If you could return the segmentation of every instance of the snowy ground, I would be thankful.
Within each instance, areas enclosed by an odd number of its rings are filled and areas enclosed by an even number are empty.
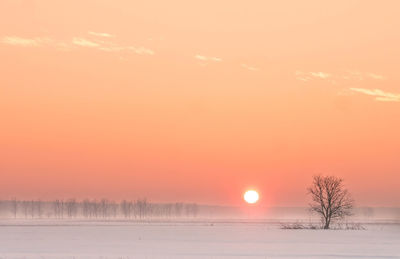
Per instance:
[[[94,258],[98,259],[113,258],[217,258],[400,258],[400,224],[365,224],[366,230],[285,230],[279,229],[279,224],[256,222],[213,222],[209,221],[187,222],[168,222],[136,223],[119,221],[109,222],[92,222],[76,221],[72,222],[58,221],[28,221],[24,222],[8,220],[0,222],[0,258]]]

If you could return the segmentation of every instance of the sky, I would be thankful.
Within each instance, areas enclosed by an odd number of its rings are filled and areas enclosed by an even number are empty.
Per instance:
[[[315,174],[335,175],[344,179],[358,206],[400,206],[400,75],[400,30],[399,1],[337,0],[274,1],[180,0],[161,1],[111,0],[0,0],[0,198],[45,199],[78,197],[120,199],[146,198],[158,202],[192,202],[221,205],[243,205],[242,193],[250,187],[260,192],[260,206],[306,206],[309,201],[306,190]]]

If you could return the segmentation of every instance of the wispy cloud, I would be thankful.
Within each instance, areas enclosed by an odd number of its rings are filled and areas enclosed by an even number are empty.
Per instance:
[[[304,81],[306,82],[315,79],[328,80],[333,84],[341,83],[339,82],[345,80],[356,81],[360,81],[369,79],[378,80],[386,80],[386,77],[382,75],[374,73],[365,73],[358,71],[345,71],[341,73],[333,74],[334,73],[320,72],[311,72],[295,71],[295,76],[297,80]]]
[[[81,37],[74,37],[69,41],[65,41],[57,40],[45,37],[30,38],[26,38],[13,36],[6,36],[0,39],[0,43],[10,45],[22,47],[35,47],[46,46],[58,49],[59,50],[72,50],[81,47],[87,48],[91,48],[99,51],[114,52],[119,52],[132,53],[140,55],[154,55],[155,51],[145,47],[128,45],[121,45],[116,43],[112,41],[106,41],[98,39],[89,39]],[[112,38],[110,34],[102,33],[97,33],[99,37],[108,37]]]
[[[245,64],[241,64],[241,67],[248,70],[253,71],[258,71],[259,69],[259,68]]]
[[[367,79],[381,80],[385,80],[387,78],[384,76],[379,74],[373,73],[365,73],[358,71],[347,71],[346,75],[345,75],[341,78],[348,80],[359,80],[359,81]]]
[[[93,36],[106,38],[110,38],[114,37],[114,35],[107,33],[105,33],[97,32],[90,31],[87,33]]]
[[[389,102],[400,102],[400,94],[397,94],[383,91],[383,90],[378,89],[374,89],[354,88],[350,88],[351,91],[361,93],[369,96],[373,96],[374,97],[376,101]]]
[[[306,82],[310,81],[312,78],[308,75],[310,74],[300,71],[295,71],[295,73],[296,79],[301,81]]]
[[[134,53],[140,55],[154,55],[155,53],[156,52],[148,48],[143,47],[129,46],[120,45],[113,42],[107,42],[96,40],[90,40],[83,38],[74,38],[72,42],[76,45],[84,47],[87,47],[94,48],[101,51],[112,52],[129,52]]]
[[[326,79],[332,76],[331,75],[331,74],[323,72],[310,72],[309,74],[314,77],[320,78],[322,79]]]
[[[373,79],[380,80],[384,80],[387,78],[383,76],[378,74],[371,73],[367,75],[369,76],[369,77]]]
[[[365,76],[361,72],[357,71],[347,71],[347,73],[341,77],[346,80],[360,80],[358,81],[364,80]]]
[[[52,47],[63,51],[72,49],[72,47],[68,44],[62,41],[59,41],[46,37],[26,38],[13,36],[4,36],[0,41],[0,43],[16,46],[23,47]]]
[[[122,51],[132,52],[136,54],[143,55],[153,55],[156,53],[152,50],[144,47],[126,46],[120,46],[110,45],[108,46],[102,46],[98,48],[98,49],[102,51],[113,52],[124,52]]]
[[[313,79],[314,78],[323,79],[327,79],[331,77],[332,75],[328,73],[324,72],[310,72],[296,71],[295,74],[296,78],[301,81],[309,81]]]
[[[75,46],[76,45],[84,47],[88,47],[95,48],[100,47],[100,44],[86,39],[84,38],[73,38],[72,42]]]
[[[135,53],[141,55],[153,55],[156,53],[152,50],[147,48],[142,47],[138,47],[130,46],[131,47],[127,47],[127,50],[133,51]]]
[[[221,58],[215,57],[209,57],[201,55],[197,55],[199,54],[195,55],[195,58],[202,61],[206,61],[221,62],[222,60]]]
[[[5,36],[7,37],[3,37],[1,41],[3,44],[19,46],[26,47],[36,47],[41,45],[44,43],[48,43],[50,40],[47,38],[25,38],[13,36]]]

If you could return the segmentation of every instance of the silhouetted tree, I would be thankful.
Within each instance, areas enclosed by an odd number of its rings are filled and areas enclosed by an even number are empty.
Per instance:
[[[12,209],[12,213],[14,216],[14,218],[17,218],[17,213],[18,203],[16,198],[14,198],[14,200],[13,198],[11,202],[12,206],[11,204]]]
[[[130,218],[131,216],[132,203],[125,200],[123,200],[120,205],[122,213],[125,218]]]
[[[183,203],[175,203],[174,207],[175,217],[180,217],[182,213],[183,207]]]
[[[62,200],[58,200],[58,199],[54,201],[53,200],[53,204],[54,216],[57,218],[63,218],[64,216],[64,201]]]
[[[148,203],[146,199],[140,199],[135,202],[135,211],[138,215],[140,219],[141,219],[145,218],[147,213],[148,207]]]
[[[31,210],[30,211],[30,207],[31,203],[28,201],[22,201],[21,204],[24,214],[25,218],[28,218],[28,215]]]
[[[330,224],[333,220],[342,219],[347,216],[352,215],[352,211],[354,202],[349,193],[347,189],[344,188],[343,183],[343,179],[333,176],[324,176],[318,175],[313,177],[313,181],[312,186],[308,188],[308,192],[312,198],[312,203],[310,203],[310,209],[315,212],[319,214],[324,225],[323,228],[329,230]]]
[[[189,216],[196,217],[197,215],[198,209],[197,204],[193,203],[191,204],[186,204],[186,216],[189,217]]]
[[[67,214],[69,218],[72,218],[77,216],[78,209],[78,205],[75,199],[70,199],[65,202],[65,206],[67,211]]]
[[[38,218],[42,218],[43,211],[42,210],[42,202],[41,200],[37,200],[36,203]]]
[[[83,199],[82,206],[82,213],[85,218],[89,218],[91,216],[90,213],[90,200],[86,199],[84,201]]]

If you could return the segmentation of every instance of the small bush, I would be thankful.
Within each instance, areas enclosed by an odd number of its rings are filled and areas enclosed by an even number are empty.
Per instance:
[[[303,224],[299,222],[294,222],[296,223],[281,223],[281,229],[307,229],[307,227]]]
[[[320,225],[316,225],[311,223],[307,224],[307,225],[300,222],[297,222],[293,223],[281,223],[280,228],[283,229],[310,229],[314,230],[318,229],[322,229],[324,228]],[[354,223],[352,222],[350,223],[347,222],[343,224],[341,223],[334,224],[330,229],[333,230],[364,230],[366,229],[363,225],[359,223]]]

